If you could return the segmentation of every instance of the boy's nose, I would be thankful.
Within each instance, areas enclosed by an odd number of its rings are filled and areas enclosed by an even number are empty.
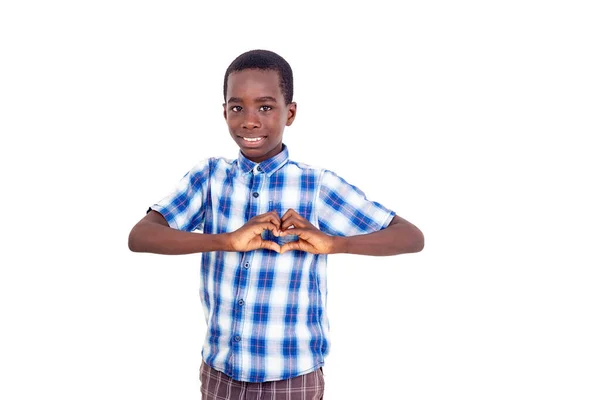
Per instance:
[[[242,126],[244,128],[248,129],[252,129],[260,127],[260,122],[258,116],[254,113],[247,113],[243,121]]]

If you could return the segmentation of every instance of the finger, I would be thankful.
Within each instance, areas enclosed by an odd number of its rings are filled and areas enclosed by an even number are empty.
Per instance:
[[[304,228],[300,228],[292,227],[294,228],[289,228],[281,231],[281,232],[280,236],[295,235],[297,235],[300,239],[309,240],[309,241],[315,237],[315,233],[318,233],[313,229]]]
[[[276,222],[276,224],[280,224],[281,220],[279,214],[275,211],[274,210],[267,213],[266,214],[270,216],[271,216],[271,220],[277,221]]]
[[[252,219],[259,221],[275,219],[277,220],[281,220],[280,219],[278,215],[275,211],[270,211],[265,213],[254,216]]]
[[[269,231],[276,237],[284,236],[283,235],[281,229],[278,227],[274,227],[276,228],[268,228]]]
[[[272,232],[274,236],[278,236],[277,237],[281,235],[281,231],[279,223],[275,223],[271,221],[269,221],[265,223],[267,225],[260,225],[264,227],[263,231],[265,229],[267,229]]]
[[[281,230],[284,231],[292,226],[296,228],[303,228],[309,226],[306,224],[309,224],[307,220],[299,216],[294,215],[284,220],[282,220],[281,226]]]
[[[260,248],[267,249],[274,251],[278,253],[281,253],[281,246],[274,242],[269,240],[263,240],[261,243]]]
[[[261,235],[264,230],[270,230],[275,236],[279,236],[281,232],[280,231],[279,225],[274,224],[274,223],[269,221],[265,221],[256,225],[255,226],[252,232],[256,235]]]
[[[314,233],[313,231],[309,229],[297,228],[292,228],[282,231],[282,236],[289,235],[296,235],[301,239],[308,241],[310,241],[313,237],[314,239]],[[296,242],[292,242],[290,243],[294,243]]]
[[[285,212],[281,218],[282,221],[296,215],[296,216],[300,216],[299,215],[294,209],[290,208]]]
[[[298,221],[303,227],[312,225],[312,223],[307,219],[294,210],[292,209],[288,209],[288,210],[281,219],[281,222],[284,223],[285,221],[292,220]]]
[[[303,251],[315,254],[330,254],[333,248],[332,238],[318,230],[310,229],[305,229],[297,228],[299,229],[288,230],[288,232],[283,232],[283,234],[293,234],[298,236],[298,240],[290,243],[299,243],[299,249]]]
[[[278,226],[282,223],[279,217],[275,211],[272,211],[267,213],[256,216],[252,219],[254,219],[258,222],[260,222],[269,221]]]
[[[293,241],[295,242],[290,242],[286,243],[282,246],[281,247],[281,251],[280,253],[282,254],[288,251],[295,250],[302,250],[301,245],[299,241]]]
[[[276,229],[272,231],[275,236],[279,236],[281,232],[281,220],[279,216],[276,211],[272,211],[266,214],[268,214],[268,220],[273,223],[276,227]]]

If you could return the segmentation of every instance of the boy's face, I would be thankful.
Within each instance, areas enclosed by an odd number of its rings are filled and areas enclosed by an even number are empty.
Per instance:
[[[224,115],[231,135],[245,157],[257,163],[270,158],[282,151],[282,140],[284,128],[292,124],[296,113],[296,103],[286,105],[280,86],[280,80],[278,71],[267,70],[248,69],[232,73],[228,77],[226,99],[224,106]]]

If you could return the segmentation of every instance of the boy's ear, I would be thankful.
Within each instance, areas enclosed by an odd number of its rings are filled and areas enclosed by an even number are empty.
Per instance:
[[[295,118],[297,109],[297,105],[294,101],[287,106],[288,108],[288,112],[287,117],[286,126],[290,126],[293,122]]]
[[[223,103],[223,114],[225,119],[227,119],[227,112],[226,103]]]

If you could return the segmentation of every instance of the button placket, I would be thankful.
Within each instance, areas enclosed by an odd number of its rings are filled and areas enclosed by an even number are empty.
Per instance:
[[[241,276],[239,281],[241,285],[236,288],[237,298],[239,299],[235,301],[234,313],[237,315],[233,320],[232,325],[232,343],[235,347],[241,340],[241,333],[244,323],[244,309],[243,305],[245,304],[244,298],[247,288],[247,284],[242,285],[241,282],[249,280],[247,276]],[[251,262],[243,256],[240,266],[240,274],[244,275],[248,275]]]
[[[241,276],[238,285],[235,289],[236,293],[236,299],[234,305],[234,312],[235,316],[232,323],[232,334],[231,338],[232,352],[231,362],[234,364],[240,362],[241,355],[240,351],[243,346],[243,339],[242,335],[245,317],[245,298],[248,289],[247,285],[241,282],[249,282],[252,271],[250,270],[252,257],[250,252],[243,255],[239,268]],[[260,200],[261,200],[260,191],[263,175],[260,167],[256,167],[251,173],[251,178],[248,187],[248,206],[246,209],[246,221],[261,213]]]

